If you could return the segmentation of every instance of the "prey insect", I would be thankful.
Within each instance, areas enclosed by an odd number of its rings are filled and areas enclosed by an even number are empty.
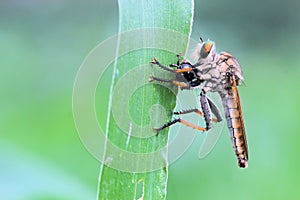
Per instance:
[[[177,55],[177,63],[169,66],[162,65],[155,57],[151,63],[151,64],[156,65],[164,70],[174,73],[176,76],[174,80],[167,80],[150,75],[149,81],[156,81],[170,83],[180,87],[182,89],[191,89],[201,87],[200,99],[201,111],[197,108],[193,109],[174,112],[174,115],[180,115],[194,112],[204,118],[205,123],[205,127],[198,126],[180,118],[175,119],[166,123],[158,128],[154,128],[157,134],[162,130],[176,123],[180,123],[197,130],[204,131],[210,130],[212,126],[212,122],[218,122],[222,121],[222,116],[217,106],[206,94],[210,92],[217,92],[221,97],[228,128],[230,133],[232,143],[238,162],[239,167],[246,168],[248,159],[248,148],[247,143],[240,99],[237,86],[241,84],[244,79],[240,65],[238,62],[230,53],[226,52],[216,53],[215,42],[208,40],[204,42],[200,37],[200,43],[196,53],[197,53],[198,59],[195,64],[191,64],[191,62],[185,59],[181,61],[181,55]]]

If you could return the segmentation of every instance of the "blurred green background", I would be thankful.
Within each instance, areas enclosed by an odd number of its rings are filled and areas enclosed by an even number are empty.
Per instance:
[[[97,182],[100,164],[86,150],[81,143],[76,131],[72,116],[72,89],[77,70],[88,52],[102,41],[118,31],[118,9],[116,1],[78,0],[60,0],[48,1],[26,0],[0,0],[0,86],[1,90],[0,107],[0,199],[95,199],[97,191]],[[198,151],[205,135],[198,134],[191,148],[176,162],[169,167],[168,199],[299,199],[300,173],[299,145],[300,135],[299,121],[300,105],[300,72],[299,65],[300,39],[299,14],[300,2],[296,0],[280,1],[250,1],[244,2],[236,0],[218,1],[203,0],[195,2],[195,13],[192,37],[196,40],[200,35],[204,38],[210,38],[216,42],[218,51],[226,50],[234,54],[239,60],[245,74],[245,85],[239,88],[241,97],[250,153],[249,168],[244,170],[238,168],[230,142],[227,129],[224,130],[219,141],[209,156],[202,160],[198,160]]]

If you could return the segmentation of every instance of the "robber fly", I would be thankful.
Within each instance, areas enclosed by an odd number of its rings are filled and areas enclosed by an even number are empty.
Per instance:
[[[198,109],[192,109],[174,112],[175,115],[179,115],[194,112],[203,117],[205,121],[206,127],[195,125],[185,120],[178,118],[168,122],[162,126],[154,129],[157,134],[162,130],[176,123],[180,123],[195,129],[202,131],[208,131],[212,126],[212,122],[218,122],[222,121],[221,113],[216,105],[206,94],[209,92],[217,92],[221,97],[227,123],[231,138],[232,143],[238,162],[239,167],[246,168],[248,159],[248,149],[240,99],[237,86],[241,84],[244,79],[241,68],[238,62],[230,53],[226,52],[217,53],[216,50],[215,43],[209,40],[203,41],[201,37],[200,40],[199,47],[196,52],[199,60],[194,64],[185,59],[181,62],[181,55],[177,55],[178,59],[176,64],[172,64],[168,67],[163,65],[155,58],[153,58],[152,64],[156,65],[165,70],[176,74],[176,78],[173,80],[169,80],[163,79],[150,75],[149,81],[155,81],[171,83],[178,86],[182,89],[191,89],[201,87],[200,100],[202,111]]]

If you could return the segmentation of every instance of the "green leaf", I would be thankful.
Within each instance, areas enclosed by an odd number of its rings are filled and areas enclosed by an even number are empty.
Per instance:
[[[176,100],[177,87],[168,85],[148,84],[148,77],[152,73],[161,78],[174,79],[174,74],[162,70],[149,64],[153,57],[157,57],[160,62],[166,65],[177,62],[176,53],[186,53],[191,28],[193,13],[193,0],[164,1],[158,0],[119,0],[120,25],[117,58],[113,66],[113,74],[108,110],[108,117],[106,135],[109,139],[106,144],[105,154],[101,168],[99,178],[98,199],[166,199],[168,173],[167,150],[168,130],[161,131],[157,138],[152,130],[152,126],[160,126],[171,119]]]

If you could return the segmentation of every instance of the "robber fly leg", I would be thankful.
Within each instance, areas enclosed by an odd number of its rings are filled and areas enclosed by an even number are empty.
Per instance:
[[[180,65],[182,53],[178,53],[180,54],[177,54],[177,59],[178,57],[177,63],[178,67]]]
[[[181,57],[182,53],[178,54],[177,55],[177,59],[178,57],[177,64],[171,64],[168,66],[173,67],[179,68],[181,61]]]
[[[176,64],[172,64],[168,65],[171,67],[176,67],[176,68],[180,67]]]
[[[201,116],[203,116],[203,114],[200,110],[195,108],[195,109],[184,110],[182,111],[173,112],[173,114],[177,115],[186,114],[194,112]]]
[[[176,70],[173,69],[165,66],[160,63],[159,62],[154,56],[153,61],[150,62],[150,63],[158,66],[164,70],[174,73],[176,73]]]
[[[194,112],[202,117],[205,115],[198,109],[196,108],[194,109],[183,110],[181,111],[173,112],[174,115],[179,115],[186,114]],[[222,117],[221,120],[217,117],[218,118],[212,118],[213,123],[214,122],[218,122],[222,120]],[[213,114],[215,114],[213,110],[212,109]],[[207,99],[210,101],[212,100]]]
[[[211,127],[212,117],[211,106],[210,108],[208,97],[207,99],[206,93],[204,89],[203,88],[200,94],[200,100],[201,106],[203,113],[206,124],[206,128],[208,131]]]
[[[178,56],[178,58],[177,65],[174,64],[170,64],[170,67],[167,67],[163,65],[162,65],[154,56],[153,61],[149,62],[152,64],[157,65],[164,70],[174,73],[182,73],[192,71],[193,69],[192,67],[183,69],[178,69],[178,68],[180,64],[180,58],[181,54],[176,55]],[[171,68],[171,67],[175,67],[177,68],[176,70]]]
[[[178,86],[182,89],[189,89],[190,87],[191,86],[187,83],[175,80],[172,80],[164,79],[156,77],[152,74],[150,74],[149,81],[150,82],[156,81],[170,83],[174,85]]]
[[[206,131],[206,129],[202,127],[195,125],[185,120],[178,118],[179,119],[175,119],[169,122],[158,128],[154,128],[155,132],[156,130],[156,135],[158,135],[159,131],[160,131],[174,124],[178,123],[178,122],[194,129],[202,131]]]

